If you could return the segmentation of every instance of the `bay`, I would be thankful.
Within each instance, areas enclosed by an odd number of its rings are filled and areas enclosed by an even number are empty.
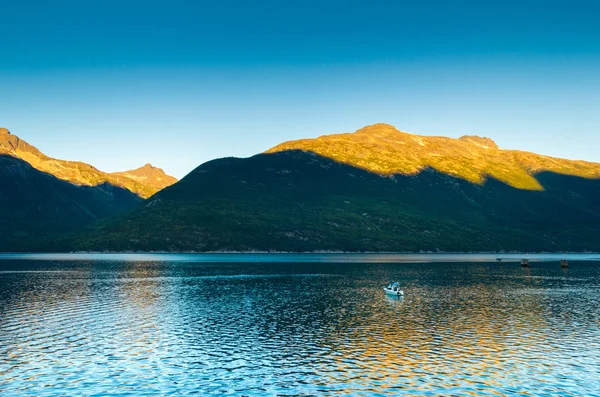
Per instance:
[[[523,269],[518,262],[523,254],[504,254],[502,263],[495,262],[496,255],[302,254],[119,254],[14,254],[0,256],[0,394],[8,396],[109,395],[223,395],[227,396],[392,395],[424,396],[439,395],[598,395],[600,386],[600,268],[597,254],[567,255],[571,265],[563,270],[558,262],[564,255],[528,255],[532,266]],[[406,294],[402,299],[385,297],[382,286],[393,279],[399,281]]]

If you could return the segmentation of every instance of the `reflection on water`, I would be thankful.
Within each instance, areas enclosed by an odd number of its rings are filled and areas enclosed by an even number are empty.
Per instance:
[[[600,267],[591,262],[574,262],[567,271],[554,262],[523,269],[517,264],[478,263],[424,264],[297,263],[196,263],[192,261],[104,261],[0,260],[0,395],[166,395],[171,394],[266,395],[506,395],[512,393],[535,395],[594,395],[600,388]],[[400,298],[385,296],[381,286],[392,280],[400,280],[406,295]]]

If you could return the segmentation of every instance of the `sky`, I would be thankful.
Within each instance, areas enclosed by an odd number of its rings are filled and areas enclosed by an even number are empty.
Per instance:
[[[594,1],[401,1],[332,1],[328,0],[268,1],[110,1],[24,1],[0,2],[0,125],[55,158],[84,161],[109,172],[135,168],[149,162],[180,178],[205,161],[226,156],[247,157],[287,140],[351,131],[380,121],[415,134],[448,136],[477,135],[492,137],[502,148],[526,150],[554,156],[600,162],[600,2]]]

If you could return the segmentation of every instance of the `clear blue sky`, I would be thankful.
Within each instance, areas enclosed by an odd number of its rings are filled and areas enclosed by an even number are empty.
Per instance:
[[[223,156],[250,156],[285,140],[352,131],[369,124],[385,122],[415,134],[457,136],[473,133],[494,138],[502,147],[528,150],[563,157],[600,161],[600,2],[596,1],[375,1],[148,1],[112,1],[108,0],[33,2],[25,0],[1,3],[0,66],[0,123],[53,157],[86,161],[106,171],[124,170],[150,162],[180,178],[204,161]]]

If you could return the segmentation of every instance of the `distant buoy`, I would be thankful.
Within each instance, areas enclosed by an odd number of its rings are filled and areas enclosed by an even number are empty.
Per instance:
[[[568,266],[568,260],[564,259],[561,259],[560,263],[562,268],[567,268]]]
[[[521,266],[524,267],[529,267],[529,259],[524,259],[526,258],[522,259]]]

